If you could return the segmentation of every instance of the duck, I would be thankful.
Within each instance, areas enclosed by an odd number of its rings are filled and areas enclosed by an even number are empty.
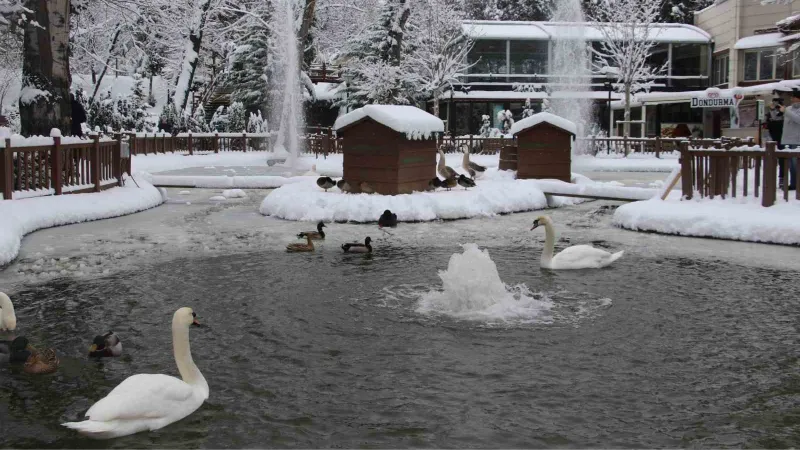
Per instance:
[[[23,368],[24,372],[31,374],[47,374],[55,372],[58,369],[60,362],[56,354],[54,349],[48,348],[40,351],[34,348],[29,346],[31,350],[31,354],[25,362]]]
[[[301,238],[309,237],[313,240],[325,240],[325,233],[323,230],[326,226],[321,220],[317,225],[317,231],[312,231],[300,232],[296,237]]]
[[[531,231],[541,226],[545,227],[546,235],[545,246],[543,250],[540,262],[541,267],[547,269],[561,270],[578,269],[601,268],[608,266],[623,256],[624,251],[620,251],[616,253],[611,253],[594,247],[590,245],[578,245],[569,247],[554,256],[554,245],[556,240],[554,224],[550,216],[541,216],[534,220]]]
[[[339,189],[343,192],[347,192],[351,191],[351,188],[349,183],[343,179],[339,179],[336,184]]]
[[[430,190],[435,190],[436,188],[440,188],[443,186],[441,180],[437,177],[435,177],[429,181],[428,185]]]
[[[469,187],[475,187],[476,185],[475,181],[473,179],[469,178],[462,174],[458,176],[457,183],[457,184],[465,188],[466,191]]]
[[[448,191],[458,185],[458,178],[456,177],[452,177],[454,178],[449,178],[444,180],[442,183],[442,187],[446,188]]]
[[[190,307],[182,307],[173,314],[172,325],[173,353],[181,378],[160,374],[138,374],[128,377],[106,396],[94,404],[85,414],[87,420],[79,422],[66,422],[61,425],[95,439],[107,439],[129,435],[144,431],[154,431],[187,417],[199,408],[209,398],[209,385],[192,358],[189,337],[189,330],[192,325],[199,325],[196,314]]]
[[[440,148],[438,151],[439,155],[439,159],[437,167],[437,172],[440,176],[446,180],[451,178],[455,178],[459,175],[455,170],[446,165],[445,155]]]
[[[294,243],[286,246],[286,252],[310,252],[314,251],[314,247],[311,236],[305,236],[307,240],[307,244]]]
[[[119,357],[122,353],[122,344],[119,338],[112,330],[103,335],[99,335],[95,337],[92,344],[89,349],[89,357]]]
[[[319,187],[323,189],[327,192],[327,190],[336,186],[336,182],[331,178],[326,176],[322,177],[319,177],[316,182]]]
[[[0,292],[0,331],[14,331],[17,326],[17,321],[13,304],[6,293]]]
[[[366,237],[364,243],[347,243],[342,245],[342,248],[345,253],[372,253],[371,237]]]
[[[385,210],[381,216],[378,221],[379,228],[389,227],[394,229],[397,225],[397,215],[393,213],[389,210]]]
[[[486,167],[480,165],[476,163],[470,161],[470,152],[469,147],[465,145],[463,148],[463,153],[462,168],[469,174],[472,179],[474,179],[477,173],[482,173],[486,171]]]
[[[4,364],[9,363],[25,363],[32,354],[28,339],[22,336],[18,336],[12,341],[5,341],[0,344],[0,363]]]
[[[360,188],[361,192],[368,194],[372,194],[376,192],[375,191],[372,187],[372,186],[365,182],[360,183]]]

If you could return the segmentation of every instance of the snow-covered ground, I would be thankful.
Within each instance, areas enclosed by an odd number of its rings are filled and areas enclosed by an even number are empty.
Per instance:
[[[781,244],[800,245],[800,202],[792,199],[788,203],[780,199],[774,206],[767,208],[761,206],[761,199],[752,197],[735,199],[697,199],[689,201],[681,201],[671,196],[666,202],[657,199],[632,203],[620,206],[614,214],[614,224],[627,229],[639,231],[650,231],[668,234]]]
[[[160,205],[163,200],[160,191],[146,182],[139,181],[139,186],[129,181],[124,187],[114,188],[98,193],[42,197],[22,200],[8,200],[0,201],[0,215],[4,218],[0,223],[0,267],[13,260],[18,253],[23,236],[39,229],[113,217],[134,213]]]
[[[583,155],[573,156],[572,167],[573,171],[581,173],[586,171],[631,172],[662,172],[669,173],[675,168],[680,166],[679,161],[679,152],[661,154],[661,158],[656,158],[651,154],[632,154],[627,157],[617,154],[610,154],[600,153],[596,156]]]

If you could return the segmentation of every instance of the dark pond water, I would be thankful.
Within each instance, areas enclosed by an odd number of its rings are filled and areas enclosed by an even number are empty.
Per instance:
[[[797,447],[800,443],[800,364],[797,357],[798,273],[728,265],[721,262],[626,256],[610,269],[555,273],[540,270],[530,255],[511,247],[489,248],[505,283],[525,283],[537,299],[546,299],[553,307],[539,319],[505,323],[462,320],[417,312],[418,293],[442,286],[437,273],[460,248],[380,248],[374,256],[343,255],[330,245],[313,254],[255,253],[214,258],[178,260],[92,281],[64,280],[14,293],[22,333],[38,344],[56,347],[63,360],[58,373],[30,378],[16,369],[0,368],[1,447],[221,448],[226,447],[680,447]],[[211,398],[194,414],[159,431],[105,441],[86,440],[58,424],[79,419],[89,406],[134,373],[177,373],[171,351],[170,321],[175,308],[192,305],[205,326],[191,329],[193,357],[210,384]],[[91,361],[84,355],[92,336],[110,328],[122,337],[125,353],[122,358]]]

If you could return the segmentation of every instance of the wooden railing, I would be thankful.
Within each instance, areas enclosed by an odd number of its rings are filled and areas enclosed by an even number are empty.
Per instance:
[[[471,136],[473,135],[455,137],[446,135],[438,139],[437,147],[445,153],[463,153],[464,148],[469,148],[471,154],[479,154],[490,155],[499,154],[502,148],[509,145],[515,145],[515,139],[508,137],[488,138]]]
[[[698,194],[701,198],[728,197],[761,197],[762,206],[769,207],[775,204],[777,193],[780,190],[785,201],[789,201],[789,158],[800,157],[800,151],[777,151],[775,142],[769,142],[766,147],[738,147],[730,143],[705,148],[693,147],[687,140],[680,145],[682,194],[683,198],[691,199]],[[785,160],[783,178],[784,182],[782,186],[778,186],[778,162],[781,158]],[[800,201],[800,191],[795,191],[795,199]],[[796,168],[796,176],[800,176],[800,168]]]
[[[584,148],[587,154],[596,155],[600,153],[628,155],[632,153],[641,154],[651,154],[656,157],[660,158],[661,154],[679,151],[679,146],[681,142],[688,140],[693,147],[710,147],[732,143],[736,145],[755,145],[754,139],[723,138],[719,139],[705,139],[693,138],[687,139],[654,137],[656,138],[595,137],[577,138],[577,140]]]
[[[93,136],[91,140],[61,144],[61,137],[54,137],[50,145],[28,145],[13,147],[11,139],[5,139],[5,147],[0,148],[0,187],[3,199],[23,198],[53,194],[95,192],[119,185],[124,171],[130,171],[129,162],[124,167],[121,155],[122,136],[118,135],[115,140],[102,140],[97,136]]]

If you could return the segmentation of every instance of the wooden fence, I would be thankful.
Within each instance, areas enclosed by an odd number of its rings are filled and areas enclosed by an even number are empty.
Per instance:
[[[800,157],[800,151],[777,151],[776,142],[768,142],[766,148],[756,147],[738,147],[730,143],[706,148],[693,147],[685,140],[680,147],[682,197],[689,200],[698,194],[701,198],[728,197],[761,197],[762,206],[769,207],[775,204],[777,193],[780,190],[785,201],[789,201],[789,158]],[[780,159],[785,160],[782,186],[778,186],[778,167]],[[800,201],[800,190],[796,190],[795,199]],[[800,176],[800,168],[798,166],[796,176]]]
[[[608,138],[591,136],[584,138],[577,138],[578,143],[582,145],[587,154],[596,155],[600,153],[628,155],[632,153],[641,154],[651,154],[659,158],[662,153],[678,152],[680,143],[688,139],[659,137],[651,138],[634,138],[616,137]],[[691,146],[708,148],[720,145],[755,145],[754,139],[723,138],[719,139],[698,139],[692,138],[688,140]]]
[[[114,140],[101,140],[99,136],[93,136],[91,140],[62,144],[60,136],[52,138],[52,144],[40,145],[12,146],[11,139],[5,139],[5,147],[0,148],[0,187],[3,199],[21,198],[53,194],[95,192],[119,185],[123,171],[130,171],[128,158],[124,168],[121,153],[122,138],[118,134]]]
[[[471,135],[455,137],[447,135],[439,138],[436,146],[445,153],[462,153],[465,148],[469,149],[471,154],[479,154],[490,155],[499,154],[502,148],[509,145],[516,145],[514,138],[503,137],[493,138],[476,137]]]

